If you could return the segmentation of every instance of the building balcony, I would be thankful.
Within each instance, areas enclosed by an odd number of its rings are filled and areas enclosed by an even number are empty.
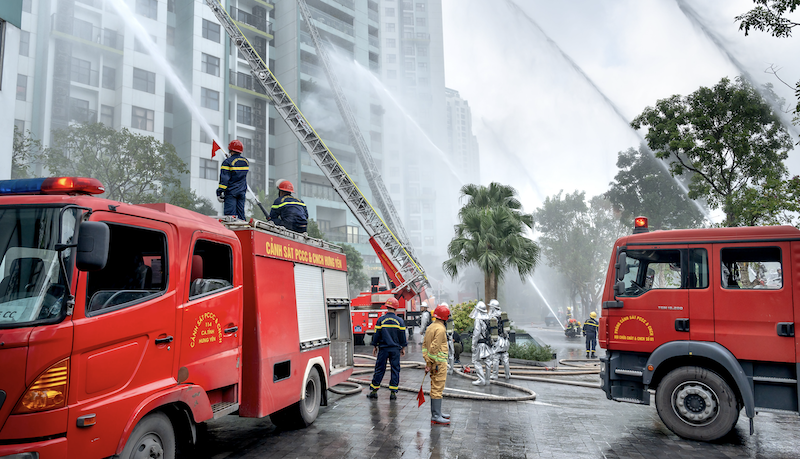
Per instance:
[[[229,84],[236,89],[243,89],[250,93],[254,92],[265,97],[266,97],[266,92],[262,85],[256,81],[256,80],[253,76],[240,72],[236,72],[230,69],[229,74]]]
[[[64,38],[84,44],[89,44],[110,51],[122,54],[123,44],[123,36],[111,29],[104,29],[97,27],[86,21],[75,18],[65,17],[54,14],[51,17],[51,30],[54,36]]]
[[[243,24],[256,31],[269,36],[270,40],[272,37],[272,23],[265,18],[262,18],[234,7],[230,7],[230,15],[233,20],[241,24]]]
[[[351,36],[354,37],[354,30],[353,26],[331,15],[313,7],[309,6],[312,18],[319,24],[322,24]]]
[[[308,75],[317,77],[321,78],[325,78],[325,74],[323,68],[319,66],[306,62],[301,62],[300,67],[300,71]]]
[[[368,41],[370,46],[372,46],[376,48],[379,48],[379,40],[377,37],[369,36],[368,37]]]
[[[379,22],[379,13],[370,9],[369,11],[368,9],[368,18],[373,21],[377,23]]]
[[[76,83],[94,87],[99,87],[99,70],[93,70],[77,69],[73,66],[70,76],[70,81]]]
[[[97,111],[83,108],[79,107],[71,106],[69,110],[69,121],[84,124],[92,124],[97,122]]]
[[[352,0],[332,0],[332,1],[348,8],[352,10],[355,10],[355,2]]]

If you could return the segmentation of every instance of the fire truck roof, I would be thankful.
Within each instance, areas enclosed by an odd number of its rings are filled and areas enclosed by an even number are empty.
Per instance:
[[[735,241],[752,242],[786,240],[800,240],[800,230],[792,226],[766,226],[762,227],[744,227],[670,230],[647,232],[631,235],[620,239],[617,245],[639,245],[662,244],[670,245],[694,243],[707,243]]]

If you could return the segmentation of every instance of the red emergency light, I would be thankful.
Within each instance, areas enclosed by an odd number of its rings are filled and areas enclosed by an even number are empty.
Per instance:
[[[648,222],[648,218],[640,216],[634,219],[634,227],[633,234],[637,234],[640,233],[649,232]]]
[[[6,180],[0,181],[0,195],[47,194],[102,194],[105,190],[103,185],[98,179],[83,177],[51,177],[49,178],[41,178]]]

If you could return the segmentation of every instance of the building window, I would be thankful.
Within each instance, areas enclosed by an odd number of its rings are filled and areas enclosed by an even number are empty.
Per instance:
[[[119,36],[116,31],[107,28],[103,28],[103,45],[113,48],[117,49],[117,40]]]
[[[387,64],[392,64],[396,63],[396,57],[398,57],[394,54],[388,54],[387,57]]]
[[[157,19],[158,0],[136,0],[136,13],[143,16],[153,19]]]
[[[238,140],[242,142],[243,146],[243,150],[242,155],[246,157],[251,157],[252,159],[252,143],[253,145],[252,139],[243,137],[237,137]]]
[[[71,71],[70,80],[81,84],[90,85],[91,81],[91,62],[73,57],[72,56],[71,63]]]
[[[22,9],[24,12],[31,13],[32,11],[32,0],[23,0],[22,5]]]
[[[386,28],[386,31],[391,33],[395,32],[395,23],[387,23],[385,24]]]
[[[19,55],[24,56],[29,56],[30,40],[30,33],[26,31],[20,31],[20,40]]]
[[[274,166],[275,164],[275,155],[276,153],[275,148],[269,148],[268,153],[269,153],[268,160],[269,161],[268,163],[270,166]]]
[[[252,111],[252,107],[239,104],[237,104],[237,122],[243,124],[249,125],[253,126]]]
[[[427,70],[428,65],[427,64],[426,62],[418,62],[417,66],[419,70]]]
[[[212,110],[219,111],[219,92],[205,88],[201,88],[201,106]]]
[[[216,76],[219,76],[220,68],[220,59],[216,57],[203,53],[202,52],[201,65],[201,70],[202,72]]]
[[[419,45],[417,48],[417,55],[422,57],[427,56],[427,52],[428,50],[427,46]]]
[[[17,79],[16,100],[26,101],[27,97],[27,76],[19,74],[18,75]]]
[[[200,139],[201,143],[211,144],[213,140],[213,138],[209,136],[206,132],[206,131],[201,129],[200,134]],[[209,125],[214,133],[214,135],[218,136],[219,132],[219,126],[213,125]]]
[[[386,9],[385,7],[385,16],[390,17],[395,17],[395,8],[391,8],[387,7]]]
[[[112,127],[114,124],[114,107],[109,106],[105,105],[101,105],[101,117],[100,122],[107,126]]]
[[[413,2],[408,1],[404,1],[403,3],[402,1],[402,9],[405,10],[413,10]]]
[[[213,180],[217,180],[219,170],[218,161],[210,160],[201,158],[200,165],[200,170],[199,177],[204,179]]]
[[[175,0],[167,0],[167,11],[170,12],[175,12]]]
[[[148,131],[154,131],[154,111],[139,107],[132,106],[131,125],[132,128]]]
[[[274,135],[275,133],[275,122],[274,118],[269,118],[268,132],[270,135]]]
[[[172,93],[166,92],[165,95],[165,100],[164,109],[165,113],[173,113],[173,111],[174,97]]]
[[[155,80],[156,76],[155,73],[140,69],[134,67],[133,72],[133,89],[155,94]]]
[[[69,120],[84,124],[91,123],[95,123],[97,120],[96,115],[97,115],[96,111],[89,111],[89,101],[70,97],[70,105]]]
[[[220,25],[207,20],[203,18],[202,33],[202,37],[218,43],[220,42]]]
[[[176,31],[175,27],[169,26],[167,26],[167,44],[173,46],[175,45],[175,33]]]
[[[25,120],[15,119],[14,124],[15,128],[20,134],[24,134],[25,130]]]
[[[419,11],[425,11],[426,9],[426,5],[423,3],[416,3],[416,10]]]
[[[386,41],[386,47],[389,48],[395,48],[396,46],[396,40],[394,39],[387,38]]]
[[[172,144],[173,142],[173,129],[170,127],[164,127],[164,142]]]
[[[414,49],[413,45],[408,45],[404,46],[404,55],[409,56],[413,56],[414,54]]]
[[[102,87],[106,89],[115,89],[116,85],[116,69],[107,66],[103,66]]]
[[[405,26],[412,26],[414,25],[413,18],[413,14],[411,13],[404,13],[403,16],[402,20],[402,24]]]
[[[416,26],[426,26],[426,18],[418,17],[416,19]]]

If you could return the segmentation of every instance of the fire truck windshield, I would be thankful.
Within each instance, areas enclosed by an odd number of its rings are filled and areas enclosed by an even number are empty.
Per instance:
[[[66,209],[62,214],[62,208],[48,207],[18,207],[2,206],[0,210],[0,283],[0,328],[17,328],[61,321],[64,316],[67,291],[65,275],[59,265],[59,251],[55,248],[58,242],[70,244],[76,228],[77,209]],[[63,249],[65,266],[71,266],[73,248]],[[59,241],[59,225],[61,225],[61,241]]]

